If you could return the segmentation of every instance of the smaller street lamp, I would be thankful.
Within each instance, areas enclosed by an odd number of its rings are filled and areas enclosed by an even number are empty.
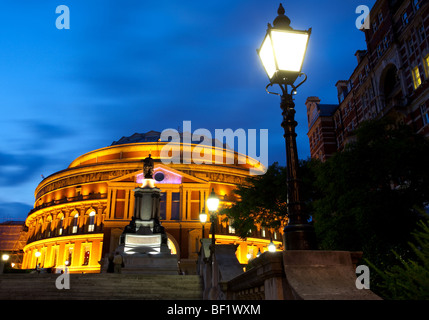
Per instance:
[[[5,253],[3,255],[2,253],[0,264],[0,273],[3,273],[4,271],[5,266],[7,261],[8,261],[10,257],[9,254]]]
[[[220,202],[218,197],[214,191],[213,187],[212,190],[207,200],[207,206],[210,213],[212,239],[210,249],[210,257],[209,261],[212,266],[212,285],[209,294],[209,299],[213,300],[217,299],[217,293],[218,277],[217,273],[218,271],[216,267],[215,260],[215,249],[216,215],[216,211],[218,210],[219,202]]]
[[[272,240],[268,246],[268,251],[274,253],[272,252],[276,252],[276,246],[273,242]]]
[[[202,238],[204,238],[205,222],[206,224],[208,216],[207,213],[205,211],[205,207],[204,207],[202,212],[199,215],[200,222],[201,222],[203,226],[202,229]]]
[[[213,187],[212,190],[207,200],[207,206],[210,213],[211,227],[212,238],[212,242],[211,253],[214,254],[215,248],[215,237],[216,217],[216,212],[218,208],[219,204],[219,199],[215,192]]]
[[[38,264],[38,260],[41,255],[41,252],[40,251],[36,251],[35,253],[36,261],[36,270],[39,271]]]

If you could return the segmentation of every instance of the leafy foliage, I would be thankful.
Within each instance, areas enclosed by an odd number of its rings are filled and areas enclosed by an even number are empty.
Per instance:
[[[407,245],[412,239],[412,234],[420,221],[427,219],[427,214],[423,211],[429,204],[429,141],[421,135],[414,134],[408,126],[399,126],[387,118],[380,120],[362,123],[356,133],[355,142],[349,143],[343,151],[339,152],[323,163],[317,160],[301,161],[299,175],[301,179],[301,194],[306,214],[312,215],[320,249],[331,250],[363,251],[365,261],[371,261],[371,265],[379,270],[385,270],[390,282],[379,273],[371,274],[371,289],[380,294],[392,289],[392,297],[400,297],[400,288],[408,287],[411,293],[403,293],[408,297],[427,297],[419,291],[427,289],[427,242],[422,242],[427,235],[420,235],[418,245]],[[256,224],[270,228],[279,229],[287,218],[286,201],[286,170],[274,162],[264,176],[251,177],[248,181],[248,185],[240,187],[236,192],[242,200],[222,212],[233,219],[233,226],[240,237],[246,238]],[[416,263],[417,256],[424,264]],[[398,256],[402,262],[398,265]],[[423,283],[417,281],[421,277]]]
[[[264,227],[276,229],[280,228],[287,215],[286,204],[286,169],[275,163],[268,168],[264,176],[254,176],[247,179],[247,184],[240,187],[234,192],[242,199],[231,207],[222,210],[220,214],[225,214],[233,221],[232,225],[235,229],[237,234],[242,238],[246,238],[255,227],[258,224]]]
[[[392,246],[402,250],[410,237],[411,232],[415,229],[417,221],[422,217],[418,209],[429,203],[429,142],[421,136],[413,134],[408,126],[393,127],[389,119],[363,123],[357,133],[357,141],[348,145],[345,151],[336,154],[324,163],[313,161],[310,165],[315,174],[315,185],[320,195],[312,204],[318,241],[322,249],[351,250],[362,250],[369,255],[375,256],[389,252]]]
[[[384,297],[397,300],[429,300],[429,224],[422,221],[419,224],[420,230],[413,233],[415,241],[408,244],[417,258],[405,261],[398,252],[393,251],[396,257],[400,263],[393,266],[384,271],[381,270],[367,260],[367,263],[382,277],[382,283],[378,286],[380,287]]]

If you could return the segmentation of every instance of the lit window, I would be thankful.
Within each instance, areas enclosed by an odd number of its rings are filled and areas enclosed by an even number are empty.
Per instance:
[[[78,227],[78,214],[76,214],[73,219],[72,233],[75,234],[73,233],[77,233]]]
[[[89,263],[90,254],[90,250],[89,247],[85,247],[84,252],[84,258],[83,265],[88,265]]]
[[[91,211],[93,212],[90,212],[89,216],[88,225],[88,232],[93,232],[95,227],[94,223],[95,219],[95,211]]]
[[[61,217],[60,222],[59,220],[59,225],[58,234],[61,235],[62,235],[63,231],[63,223],[64,217]]]
[[[425,126],[429,124],[429,111],[427,107],[426,108],[426,104],[422,104],[421,106],[420,104],[420,109],[423,122],[424,127]]]
[[[414,87],[416,90],[421,84],[421,79],[418,66],[416,66],[412,71],[412,72]]]
[[[261,230],[261,236],[264,237],[266,236],[266,231],[264,227],[262,227]]]
[[[429,53],[423,60],[424,68],[425,68],[426,78],[429,78]]]
[[[232,225],[234,221],[233,219],[229,219],[228,228],[229,233],[231,234],[235,234],[235,229]]]

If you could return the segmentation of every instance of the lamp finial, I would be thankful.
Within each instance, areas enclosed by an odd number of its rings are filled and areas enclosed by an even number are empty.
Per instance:
[[[282,29],[286,29],[291,30],[290,23],[291,22],[289,18],[285,15],[285,10],[282,4],[280,3],[277,13],[279,14],[273,22],[274,29],[275,28]]]
[[[277,13],[278,11],[278,15],[283,15],[285,14],[285,10],[282,4],[280,3],[279,7]]]

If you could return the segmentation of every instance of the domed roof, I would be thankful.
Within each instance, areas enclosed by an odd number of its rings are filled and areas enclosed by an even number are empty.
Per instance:
[[[159,141],[161,134],[160,132],[154,131],[152,130],[146,133],[135,133],[132,135],[128,137],[123,136],[122,138],[117,141],[112,142],[111,146],[116,145],[133,143],[144,142],[154,142]]]

